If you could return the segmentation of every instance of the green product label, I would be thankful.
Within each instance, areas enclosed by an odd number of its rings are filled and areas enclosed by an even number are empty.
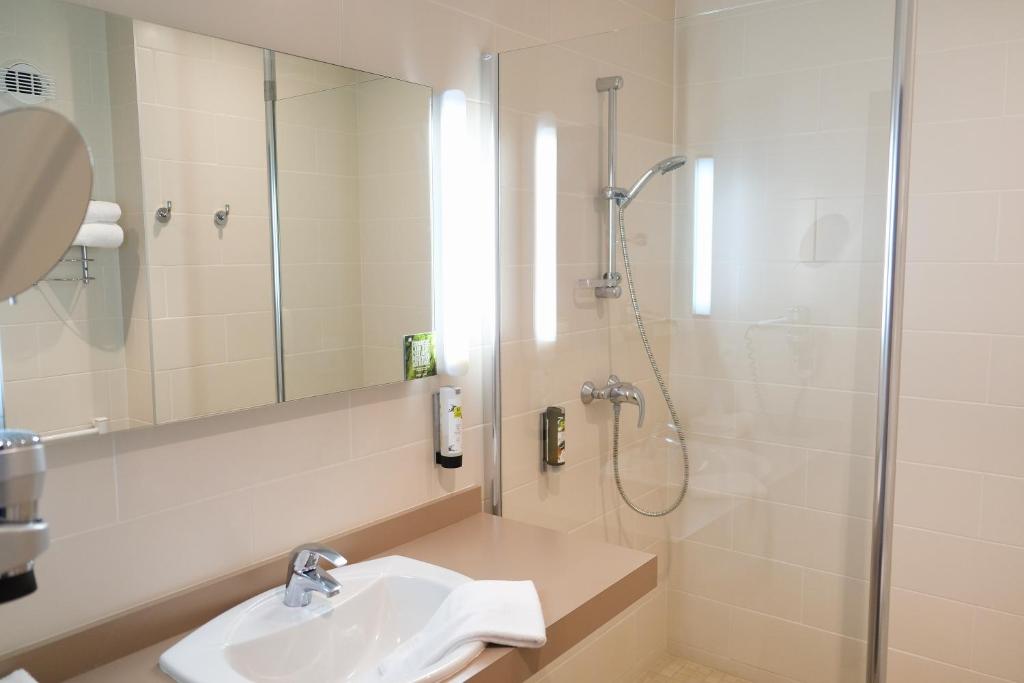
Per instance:
[[[437,375],[437,366],[434,332],[425,332],[404,336],[404,380],[413,380]]]

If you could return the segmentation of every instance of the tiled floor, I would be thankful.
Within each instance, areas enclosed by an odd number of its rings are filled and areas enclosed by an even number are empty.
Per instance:
[[[634,677],[629,683],[750,683],[745,680],[673,655],[666,654],[651,664],[647,671],[641,672]]]

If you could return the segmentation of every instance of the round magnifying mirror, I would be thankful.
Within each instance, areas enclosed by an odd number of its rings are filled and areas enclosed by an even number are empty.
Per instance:
[[[0,300],[22,293],[44,277],[63,256],[76,236],[85,216],[91,195],[93,174],[88,148],[76,127],[62,115],[42,108],[27,107],[0,112],[0,148],[5,152],[0,168]]]

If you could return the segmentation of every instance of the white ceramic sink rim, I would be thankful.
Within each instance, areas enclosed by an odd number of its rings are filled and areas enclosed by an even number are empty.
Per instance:
[[[483,650],[483,643],[469,643],[458,648],[427,669],[397,678],[382,678],[375,665],[397,645],[419,630],[453,588],[471,580],[463,575],[441,567],[400,556],[390,556],[330,570],[330,574],[343,584],[340,594],[331,599],[315,593],[309,607],[291,608],[283,606],[284,586],[269,590],[225,611],[162,654],[159,668],[180,683],[248,683],[269,681],[323,683],[431,683],[444,680],[463,668]]]

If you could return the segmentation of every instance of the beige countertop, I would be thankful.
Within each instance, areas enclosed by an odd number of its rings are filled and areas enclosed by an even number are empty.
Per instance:
[[[534,674],[656,586],[656,559],[653,555],[608,544],[580,539],[566,534],[494,516],[478,513],[407,543],[392,548],[382,555],[402,555],[448,568],[476,579],[533,580],[539,593],[548,629],[548,645],[538,650],[520,650],[504,647],[488,647],[480,657],[451,680],[479,683],[521,681]],[[161,642],[69,680],[75,683],[166,683],[170,680],[157,667],[158,656],[185,634]]]

